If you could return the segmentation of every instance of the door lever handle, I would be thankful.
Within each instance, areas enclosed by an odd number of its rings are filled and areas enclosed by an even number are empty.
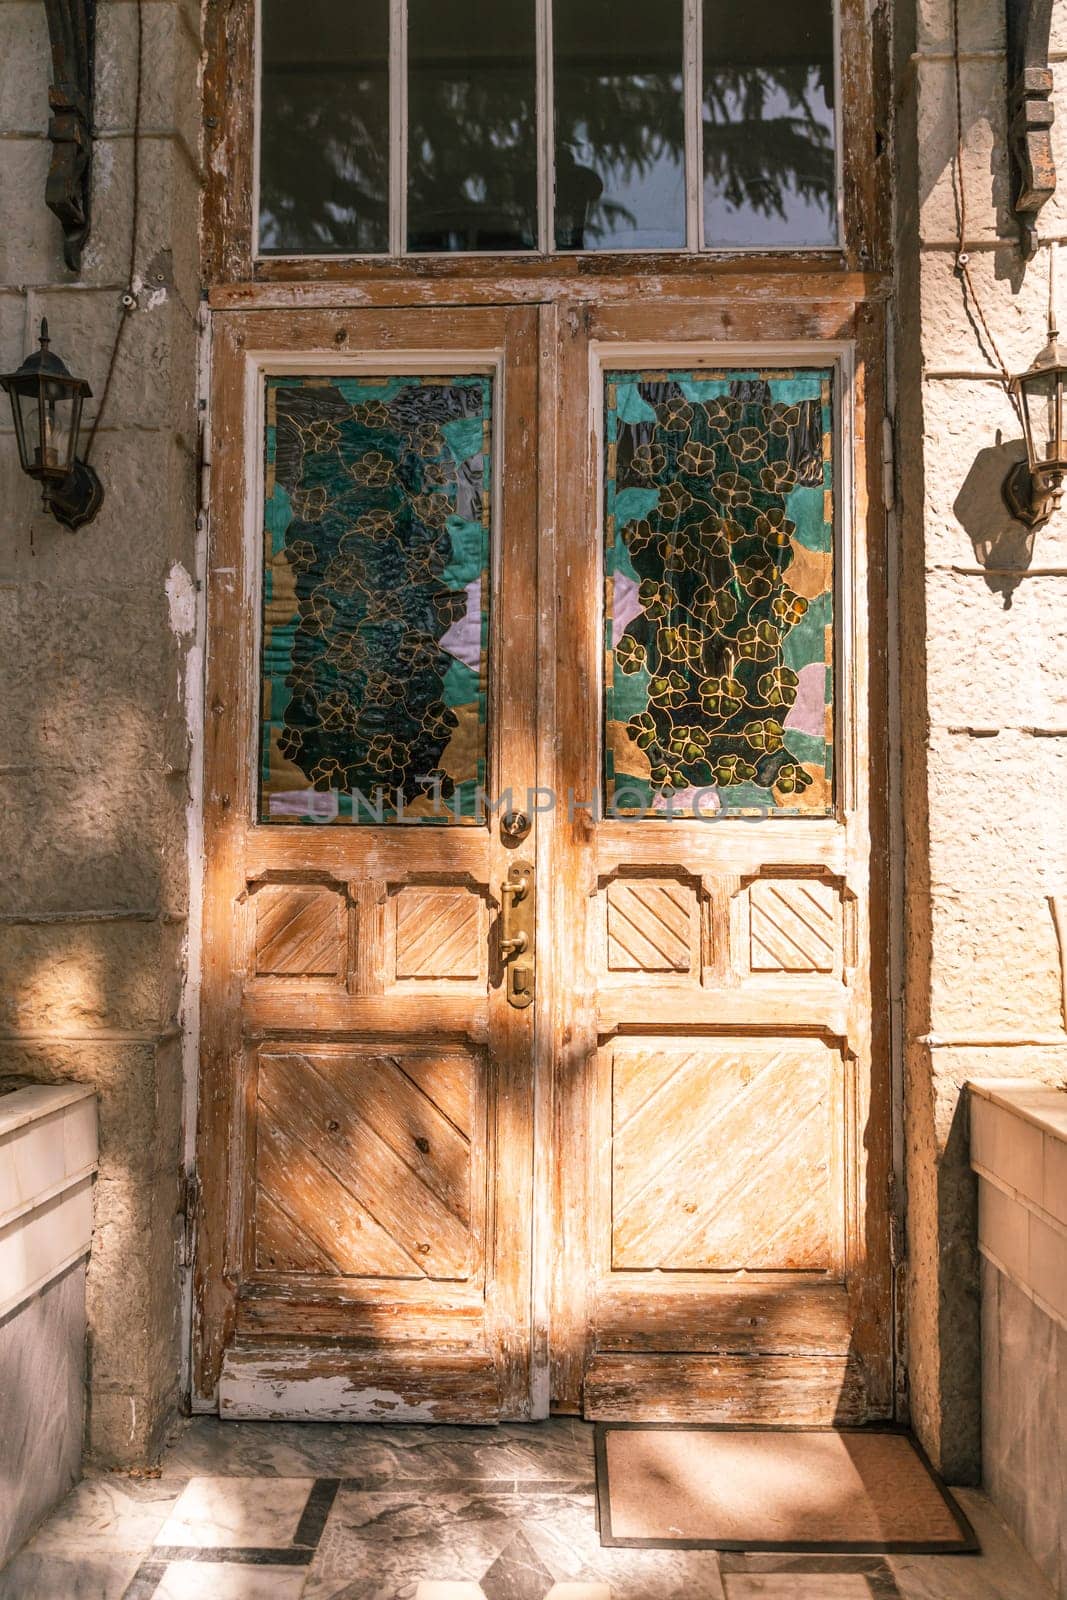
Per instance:
[[[500,944],[502,957],[506,962],[514,955],[526,950],[528,942],[528,934],[523,930],[512,933],[513,911],[516,903],[524,899],[526,892],[526,886],[523,882],[505,881],[501,887],[502,909],[502,934]]]
[[[501,885],[500,953],[507,975],[507,997],[510,1004],[519,1008],[527,1007],[533,1000],[534,961],[532,947],[534,923],[534,868],[529,862],[518,861],[510,866],[507,877]],[[511,964],[519,954],[528,957],[522,964]]]

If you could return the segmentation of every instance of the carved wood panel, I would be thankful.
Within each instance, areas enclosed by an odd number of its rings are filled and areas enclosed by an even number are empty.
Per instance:
[[[749,925],[749,962],[752,972],[833,972],[838,965],[840,938],[840,894],[833,884],[811,877],[757,879],[751,884],[748,893]]]
[[[612,1265],[615,1270],[830,1272],[840,1260],[844,1200],[839,1147],[843,1138],[840,1054],[817,1040],[787,1041],[755,1038],[627,1045],[615,1049],[612,1068]]]
[[[254,936],[252,970],[256,977],[278,979],[302,978],[340,981],[346,976],[348,961],[348,903],[343,889],[327,885],[269,884],[256,888],[253,897]]]
[[[262,1273],[294,1272],[335,1276],[454,1280],[470,1277],[482,1220],[474,1200],[474,1177],[484,1155],[478,1120],[478,1062],[461,1052],[380,1052],[341,1047],[263,1053],[258,1067],[255,1127],[255,1268]]]
[[[466,887],[415,885],[401,889],[395,896],[395,976],[397,980],[476,980],[483,974],[485,963],[484,904],[475,892]]]
[[[698,906],[694,890],[687,885],[673,881],[622,880],[611,883],[607,890],[607,968],[615,972],[658,972],[689,973],[700,961],[694,961],[694,940],[698,933]]]

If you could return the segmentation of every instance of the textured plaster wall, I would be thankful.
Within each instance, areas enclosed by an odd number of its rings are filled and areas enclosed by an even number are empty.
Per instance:
[[[905,1035],[909,1381],[912,1420],[925,1446],[952,1482],[977,1481],[980,1473],[980,1337],[975,1184],[967,1166],[964,1083],[973,1076],[1067,1079],[1063,960],[1049,898],[1067,895],[1067,508],[1033,536],[1010,518],[999,497],[1006,466],[1023,454],[1019,423],[975,334],[955,268],[958,221],[952,185],[956,129],[950,0],[910,0],[896,10],[898,126],[897,471],[900,491],[903,777],[906,852]],[[980,302],[1008,368],[1022,371],[1045,342],[1050,251],[1024,265],[1010,211],[1002,0],[960,0],[964,158],[970,268]],[[1042,240],[1067,238],[1067,0],[1055,0],[1053,29],[1057,108],[1055,146],[1061,189],[1041,215]],[[1067,319],[1067,249],[1059,261],[1061,314]]]
[[[93,458],[105,486],[106,502],[95,523],[72,535],[41,514],[34,486],[19,473],[6,403],[0,421],[0,634],[5,689],[0,699],[0,796],[4,869],[0,877],[0,1073],[90,1083],[100,1091],[100,1168],[88,1289],[89,1363],[88,1443],[96,1457],[123,1464],[151,1457],[178,1402],[178,1230],[181,1098],[180,1004],[187,916],[186,819],[190,757],[182,674],[192,632],[188,609],[168,602],[195,569],[198,9],[186,0],[146,0],[143,129],[137,296]],[[58,352],[101,393],[125,281],[130,232],[136,7],[130,0],[101,0],[98,12],[97,127],[92,236],[78,277],[64,268],[59,224],[44,205],[49,47],[42,0],[0,1],[0,368],[18,365],[45,314]]]

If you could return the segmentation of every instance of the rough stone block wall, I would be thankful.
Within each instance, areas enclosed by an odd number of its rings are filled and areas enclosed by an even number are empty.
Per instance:
[[[904,957],[909,1370],[911,1415],[920,1439],[951,1481],[976,1482],[980,1474],[980,1334],[975,1185],[968,1168],[963,1083],[975,1076],[1023,1077],[1058,1083],[1067,1077],[1064,959],[1051,903],[1067,890],[1067,510],[1033,534],[1011,518],[1000,496],[1006,469],[1024,453],[1021,429],[955,264],[959,247],[956,98],[951,0],[919,0],[896,10],[898,94],[898,481],[900,494],[901,672],[906,907]],[[1067,237],[1067,0],[1054,5],[1053,42],[1058,112],[1055,141],[1060,190],[1040,216],[1041,250],[1025,263],[1010,208],[1003,3],[959,0],[963,167],[970,273],[981,310],[1007,368],[1022,372],[1045,343],[1050,257],[1046,241]],[[1060,303],[1067,318],[1067,252],[1060,252]]]
[[[190,753],[184,686],[195,618],[197,245],[199,8],[176,0],[145,0],[141,178],[136,297],[92,459],[107,495],[96,522],[71,534],[40,511],[37,490],[19,471],[6,396],[0,420],[0,621],[6,691],[0,699],[0,791],[5,869],[0,879],[0,1074],[90,1083],[100,1091],[101,1156],[88,1293],[90,1389],[87,1426],[90,1451],[109,1464],[137,1463],[152,1456],[177,1405],[180,1367],[178,1256],[182,1093],[181,992],[188,906],[187,841]],[[133,0],[102,0],[98,9],[96,130],[92,234],[78,276],[64,267],[59,224],[44,204],[50,55],[41,0],[0,0],[0,366],[10,371],[33,346],[40,316],[48,316],[54,347],[95,390],[86,417],[95,414],[126,289],[131,216],[137,12]]]

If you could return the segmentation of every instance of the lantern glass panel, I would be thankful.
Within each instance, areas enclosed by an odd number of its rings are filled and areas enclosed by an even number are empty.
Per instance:
[[[28,392],[14,387],[9,390],[20,462],[23,471],[30,472],[34,470],[34,454],[38,431],[38,396],[36,384]]]
[[[1064,462],[1066,447],[1064,437],[1064,373],[1058,369],[1055,376],[1054,392],[1051,402],[1049,441],[1047,457],[1050,461]]]
[[[1027,442],[1032,466],[1038,467],[1049,457],[1048,445],[1055,440],[1055,405],[1056,387],[1054,375],[1051,371],[1029,374],[1020,385],[1025,415]]]
[[[81,409],[81,396],[70,385],[54,380],[40,379],[38,415],[36,427],[34,467],[41,476],[59,479],[67,477],[73,467]]]

